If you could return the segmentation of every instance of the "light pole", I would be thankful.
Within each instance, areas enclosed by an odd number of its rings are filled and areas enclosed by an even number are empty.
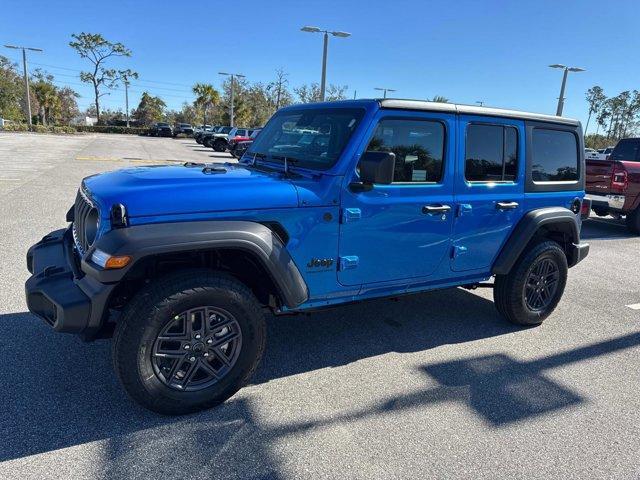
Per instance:
[[[234,125],[234,81],[235,77],[241,78],[245,78],[245,75],[234,73],[219,72],[219,74],[225,76],[229,76],[231,81],[230,96],[230,126],[233,127]]]
[[[383,98],[387,99],[386,98],[387,96],[387,92],[396,92],[396,89],[386,88],[375,87],[374,90],[383,91]]]
[[[324,42],[323,43],[323,50],[322,73],[320,91],[321,101],[325,101],[326,79],[326,70],[328,47],[328,35],[330,34],[336,37],[340,37],[345,38],[350,36],[351,34],[346,32],[340,31],[332,31],[320,29],[319,27],[309,26],[305,26],[301,28],[301,31],[313,33],[323,33]]]
[[[29,82],[28,78],[27,67],[26,50],[29,50],[39,52],[43,52],[43,50],[38,48],[20,46],[8,45],[4,45],[6,48],[22,50],[23,62],[23,67],[25,87],[26,93],[27,117],[29,127],[33,126],[32,125],[32,118],[30,101]]]
[[[126,127],[128,128],[130,127],[129,110],[128,93],[128,89],[129,83],[128,78],[125,74],[124,76],[125,94],[126,115]]]
[[[560,64],[553,64],[548,67],[555,68],[559,68],[564,70],[563,76],[560,93],[558,100],[556,116],[562,116],[563,109],[564,103],[564,95],[568,72],[581,72],[586,70],[579,67],[568,67],[564,65]]]
[[[481,107],[485,106],[484,105],[484,101],[476,101],[475,103],[479,105]]]

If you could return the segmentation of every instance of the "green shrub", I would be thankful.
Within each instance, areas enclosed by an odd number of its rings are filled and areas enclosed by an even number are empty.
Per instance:
[[[147,133],[148,129],[143,127],[110,126],[105,126],[101,125],[99,126],[76,126],[76,131],[80,132],[99,133],[110,133],[127,134],[138,135]]]
[[[28,125],[24,123],[17,123],[11,122],[13,123],[7,123],[3,126],[4,131],[11,132],[24,132],[28,131]]]
[[[37,124],[39,125],[33,125],[31,130],[37,133],[48,133],[50,132],[50,128],[47,126]]]

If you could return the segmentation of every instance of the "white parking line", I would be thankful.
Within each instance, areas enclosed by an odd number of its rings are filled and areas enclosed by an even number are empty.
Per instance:
[[[625,305],[629,308],[635,310],[640,310],[640,303],[636,303],[636,304]]]

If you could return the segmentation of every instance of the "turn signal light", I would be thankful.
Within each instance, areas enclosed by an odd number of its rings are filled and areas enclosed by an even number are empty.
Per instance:
[[[96,264],[100,266],[105,269],[117,269],[122,268],[131,263],[132,257],[127,255],[121,256],[113,256],[101,250],[96,249],[92,255],[91,260]]]
[[[129,264],[131,260],[131,256],[112,256],[107,259],[104,268],[107,269],[117,269],[122,268]]]

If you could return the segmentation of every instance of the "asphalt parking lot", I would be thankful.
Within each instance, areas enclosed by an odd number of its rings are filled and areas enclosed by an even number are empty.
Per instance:
[[[640,478],[640,241],[613,219],[592,219],[583,225],[583,237],[591,243],[590,257],[570,271],[567,290],[556,312],[540,328],[520,329],[499,318],[488,290],[451,289],[392,300],[377,300],[318,313],[269,319],[267,353],[253,382],[225,404],[207,412],[178,418],[162,417],[144,410],[127,399],[112,370],[108,340],[85,344],[73,336],[57,334],[26,311],[23,288],[27,276],[25,250],[52,229],[64,227],[64,218],[83,176],[124,166],[187,161],[228,161],[230,157],[199,146],[193,140],[102,135],[70,136],[0,134],[0,363],[2,367],[0,395],[0,478],[223,478],[227,479],[352,478],[545,478]]]

